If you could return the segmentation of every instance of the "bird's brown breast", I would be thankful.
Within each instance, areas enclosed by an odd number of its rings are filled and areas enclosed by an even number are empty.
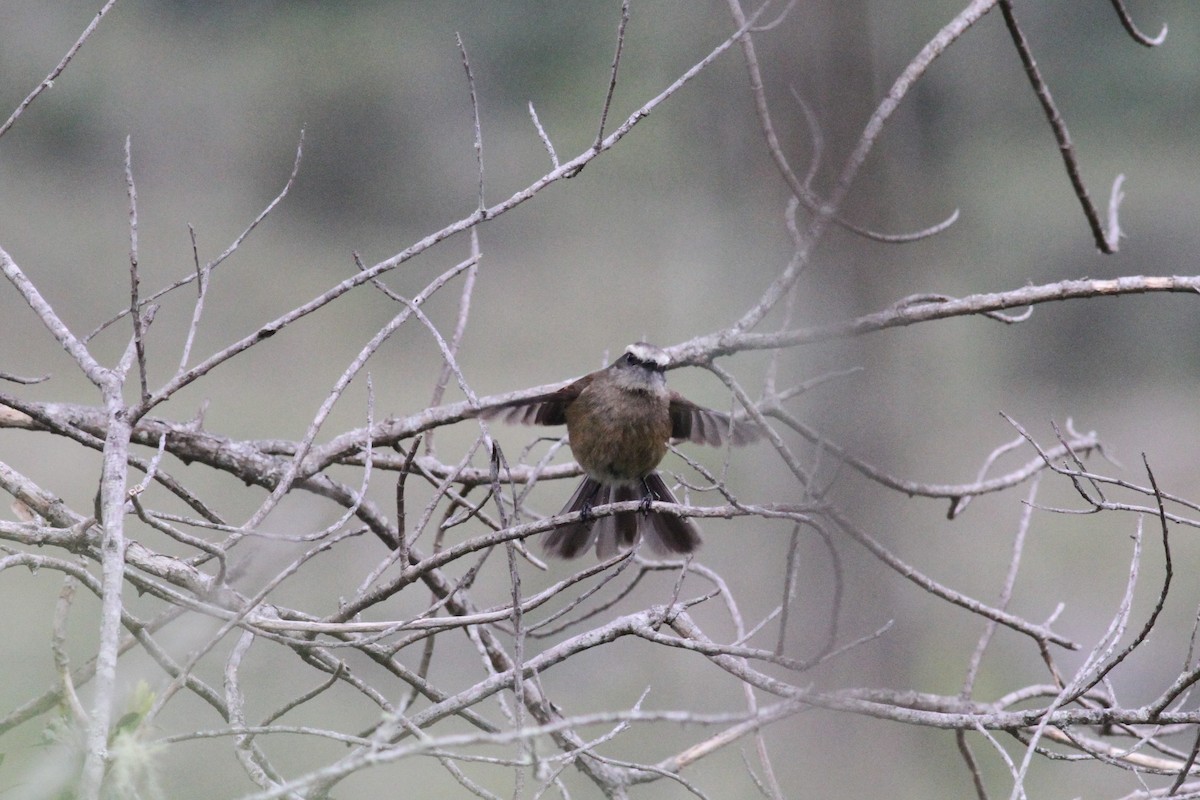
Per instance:
[[[664,393],[632,390],[593,382],[567,407],[566,414],[570,442],[575,458],[589,475],[604,482],[628,482],[641,479],[652,471],[665,455],[671,430],[668,396]]]

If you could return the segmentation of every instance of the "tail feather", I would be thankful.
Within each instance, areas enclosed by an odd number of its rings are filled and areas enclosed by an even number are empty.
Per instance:
[[[656,553],[663,555],[687,554],[698,548],[701,542],[699,531],[690,520],[669,513],[630,511],[561,525],[544,536],[543,549],[547,554],[567,559],[576,558],[595,544],[598,556],[605,559],[633,546],[640,535]],[[657,471],[653,472],[642,481],[630,484],[603,484],[590,477],[585,477],[561,513],[581,512],[588,508],[615,502],[645,500],[675,503],[675,498]]]
[[[575,522],[564,524],[548,532],[544,537],[543,548],[548,555],[569,559],[575,558],[590,548],[598,533],[594,528],[600,520],[581,520]],[[590,477],[585,477],[581,482],[561,513],[579,512],[589,507],[607,502],[605,487]]]
[[[603,560],[614,556],[618,551],[631,548],[636,542],[641,525],[640,512],[622,512],[617,514],[597,519],[595,525],[597,534],[596,543],[598,557]],[[609,503],[641,500],[643,494],[639,485],[608,485],[604,502]]]
[[[654,550],[661,554],[688,554],[699,548],[701,539],[697,526],[689,519],[664,512],[655,512],[648,515],[649,531],[643,530],[643,535]],[[659,474],[656,470],[646,477],[643,482],[652,500],[673,503],[678,502]]]

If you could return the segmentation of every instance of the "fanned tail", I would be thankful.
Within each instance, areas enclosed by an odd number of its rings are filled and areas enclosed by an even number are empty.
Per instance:
[[[546,534],[542,547],[548,555],[569,559],[577,557],[595,544],[599,558],[606,559],[635,544],[640,533],[655,552],[662,555],[679,555],[694,552],[702,542],[699,531],[690,520],[663,512],[631,511],[564,524]],[[674,496],[656,470],[641,481],[628,484],[603,484],[590,477],[584,478],[561,513],[583,512],[592,507],[615,502],[647,500],[676,503]]]

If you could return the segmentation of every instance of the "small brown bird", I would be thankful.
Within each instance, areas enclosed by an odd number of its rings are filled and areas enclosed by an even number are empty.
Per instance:
[[[670,359],[664,351],[643,341],[629,346],[621,357],[607,367],[584,376],[558,391],[489,408],[480,413],[485,418],[499,417],[511,423],[551,425],[566,424],[572,451],[586,475],[561,513],[582,512],[579,520],[554,529],[545,536],[544,549],[550,555],[573,559],[595,543],[599,558],[611,557],[620,548],[632,547],[640,534],[659,554],[687,554],[697,549],[702,538],[690,519],[649,509],[652,501],[677,502],[656,468],[666,453],[670,440],[686,440],[717,446],[727,439],[736,446],[755,440],[761,435],[757,425],[694,404],[666,387],[665,371]],[[589,516],[593,506],[640,499],[643,509],[596,518]]]

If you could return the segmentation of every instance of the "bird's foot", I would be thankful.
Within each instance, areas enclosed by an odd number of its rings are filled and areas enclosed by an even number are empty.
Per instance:
[[[640,513],[647,515],[651,512],[651,505],[655,498],[654,492],[652,490],[645,477],[641,479],[642,495],[639,510]]]

